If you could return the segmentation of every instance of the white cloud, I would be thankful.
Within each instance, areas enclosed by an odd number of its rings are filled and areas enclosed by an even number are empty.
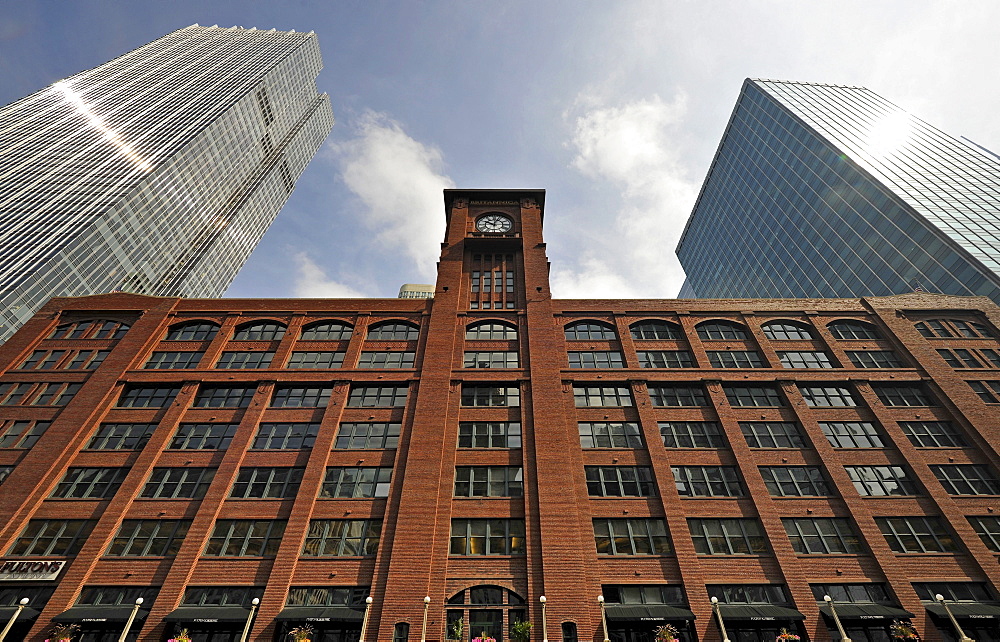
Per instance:
[[[599,223],[604,233],[590,240],[576,267],[557,269],[553,275],[553,294],[562,298],[668,297],[674,295],[681,285],[683,274],[672,251],[695,199],[698,183],[690,178],[681,160],[680,130],[687,112],[686,96],[679,92],[672,102],[667,102],[657,96],[608,107],[592,107],[575,119],[575,132],[571,144],[576,153],[571,165],[590,178],[608,183],[620,193],[623,204],[614,216],[614,227]],[[578,98],[577,104],[593,104],[593,97]]]
[[[414,263],[421,277],[433,281],[435,277],[435,263],[439,255],[439,245],[444,235],[445,219],[442,210],[442,189],[454,187],[452,180],[442,173],[443,157],[438,147],[423,144],[406,134],[401,125],[384,114],[366,111],[355,125],[358,134],[353,140],[331,146],[341,165],[341,177],[348,188],[359,197],[366,209],[363,215],[366,226],[375,232],[383,252],[400,252]]]
[[[329,278],[325,271],[318,265],[303,251],[294,256],[297,267],[297,272],[294,284],[294,296],[302,298],[363,298],[368,296],[345,284]]]

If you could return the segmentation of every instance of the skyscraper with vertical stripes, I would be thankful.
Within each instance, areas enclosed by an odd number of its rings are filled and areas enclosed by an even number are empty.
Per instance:
[[[0,109],[0,340],[4,340],[52,296],[88,295],[118,290],[155,295],[214,297],[223,293],[273,220],[334,124],[328,96],[317,92],[315,80],[323,66],[316,34],[194,25],[176,31],[95,68],[76,74]]]

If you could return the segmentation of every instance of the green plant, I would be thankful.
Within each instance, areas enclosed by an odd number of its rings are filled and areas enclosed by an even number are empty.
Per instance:
[[[464,619],[460,617],[452,622],[449,628],[449,639],[454,640],[464,640]]]
[[[894,620],[890,626],[890,633],[893,638],[899,640],[919,640],[919,636],[914,626],[907,620]]]
[[[56,624],[49,630],[50,639],[55,641],[70,640],[79,632],[80,626],[76,624]]]
[[[527,621],[517,621],[510,626],[510,638],[516,642],[528,642],[530,639],[530,635],[532,624]]]
[[[306,624],[294,628],[289,631],[292,640],[299,641],[311,640],[315,630],[310,624]]]
[[[679,638],[680,633],[673,625],[665,624],[654,629],[655,642],[676,642]]]

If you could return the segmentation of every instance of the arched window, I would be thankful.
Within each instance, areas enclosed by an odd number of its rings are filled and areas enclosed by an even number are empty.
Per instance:
[[[875,326],[864,322],[851,320],[839,320],[828,323],[827,327],[833,336],[839,340],[873,340],[882,339],[881,335]]]
[[[409,341],[418,339],[419,335],[419,326],[407,322],[395,321],[388,321],[372,325],[368,330],[367,340],[400,341]]]
[[[765,323],[762,327],[763,334],[772,340],[810,340],[814,338],[810,329],[807,325],[796,322],[782,320]]]
[[[499,640],[508,638],[504,634],[514,623],[527,620],[527,611],[525,600],[515,592],[499,586],[489,585],[479,585],[460,591],[451,597],[447,603],[447,637],[454,638],[456,633],[463,633],[458,639],[467,640],[484,634]]]
[[[286,330],[286,326],[280,322],[270,321],[255,321],[238,327],[234,335],[233,340],[255,341],[265,341],[280,340],[284,335]]]
[[[996,335],[989,327],[982,323],[970,320],[952,319],[931,319],[916,323],[915,327],[922,336],[930,338],[947,338],[951,337],[972,338],[991,338]]]
[[[130,325],[117,321],[96,319],[92,320],[77,321],[59,325],[48,338],[69,339],[119,339],[129,330]]]
[[[302,340],[333,341],[345,340],[350,339],[353,333],[353,327],[346,323],[338,321],[321,321],[304,326],[300,339]]]
[[[393,642],[408,642],[409,636],[409,623],[404,622],[395,623],[393,637]]]
[[[657,320],[648,320],[635,323],[630,326],[631,337],[636,340],[681,340],[685,339],[683,329],[679,325],[669,322]]]
[[[219,324],[208,321],[190,321],[177,324],[169,328],[165,340],[176,341],[207,341],[213,339],[220,328]]]
[[[610,324],[593,321],[578,321],[565,326],[565,338],[568,340],[611,340],[618,339],[615,330]]]
[[[471,324],[466,329],[466,340],[510,340],[517,339],[517,328],[512,324],[504,323],[496,321],[483,321]]]
[[[746,332],[744,326],[734,322],[722,320],[708,321],[701,323],[696,326],[697,332],[700,338],[704,340],[746,340],[748,337]]]
[[[562,642],[578,642],[577,627],[574,622],[564,622],[561,624],[562,636]]]

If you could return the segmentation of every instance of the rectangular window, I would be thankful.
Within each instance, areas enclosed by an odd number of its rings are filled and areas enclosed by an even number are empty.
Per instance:
[[[833,494],[819,467],[805,466],[779,466],[767,467],[761,466],[759,470],[771,497],[831,496]]]
[[[723,388],[730,405],[734,407],[783,407],[785,403],[781,395],[774,386],[766,385],[748,386],[723,384]]]
[[[848,388],[841,386],[799,386],[799,390],[809,407],[855,407],[858,405],[851,392]]]
[[[688,518],[688,526],[698,554],[724,555],[747,554],[764,554],[768,553],[767,540],[757,519],[698,519]]]
[[[992,592],[987,584],[979,582],[914,582],[913,586],[919,598],[923,601],[936,602],[935,596],[940,593],[946,600],[960,602],[991,602],[995,600]]]
[[[819,422],[821,429],[831,445],[836,448],[885,448],[885,442],[879,430],[871,422]]]
[[[304,470],[300,467],[242,467],[239,472],[230,494],[230,498],[246,499],[247,498],[276,499],[293,497],[297,494]]]
[[[451,533],[450,554],[470,556],[489,555],[523,555],[525,551],[525,527],[523,519],[451,519]]]
[[[643,441],[638,424],[631,422],[579,422],[578,429],[582,448],[643,448]]]
[[[897,553],[917,553],[956,552],[958,548],[952,536],[938,517],[918,516],[911,517],[875,517],[876,522],[891,549]]]
[[[810,584],[815,599],[820,602],[824,601],[824,596],[829,595],[837,603],[866,604],[893,604],[885,585],[880,583],[854,583],[850,584]]]
[[[1000,368],[1000,352],[992,349],[981,349],[980,351],[984,357],[988,360],[991,366],[995,368]]]
[[[520,405],[519,387],[512,385],[507,386],[499,385],[463,384],[461,394],[461,405],[467,407],[515,407]]]
[[[200,424],[180,424],[175,435],[167,448],[172,449],[212,449],[223,450],[227,449],[240,424],[220,424],[202,423]]]
[[[327,408],[329,398],[332,392],[332,386],[284,385],[279,385],[275,387],[270,407],[275,408]]]
[[[0,467],[0,484],[2,484],[5,479],[13,472],[14,466],[5,465]]]
[[[694,361],[689,351],[683,350],[675,350],[665,351],[638,351],[637,353],[639,364],[641,368],[691,368],[695,367]]]
[[[620,555],[624,556],[641,555],[665,555],[672,554],[673,550],[667,533],[665,520],[645,518],[627,519],[614,519],[594,518],[593,524],[597,554],[602,555]]]
[[[710,365],[714,368],[763,368],[765,365],[759,353],[755,351],[708,351],[707,353]]]
[[[806,447],[805,439],[798,425],[793,422],[771,421],[738,422],[749,448],[802,448]]]
[[[783,368],[798,369],[828,369],[834,367],[827,354],[819,351],[780,351],[777,353],[780,362]]]
[[[285,606],[351,606],[364,607],[365,599],[370,594],[370,587],[366,586],[320,586],[315,587],[290,587]]]
[[[205,352],[193,352],[189,351],[179,352],[163,352],[159,351],[153,353],[149,360],[144,364],[144,369],[196,369]]]
[[[144,608],[149,608],[155,600],[159,591],[159,587],[129,586],[84,586],[76,605],[109,606],[123,606],[129,608],[136,603],[137,598],[143,598]]]
[[[474,352],[464,352],[463,368],[491,368],[496,369],[515,368],[519,368],[519,360],[517,351],[474,351]]]
[[[54,350],[50,351],[44,350],[35,350],[29,357],[19,368],[23,370],[48,370],[55,369],[57,364],[66,354],[67,350]]]
[[[238,520],[217,520],[212,534],[209,539],[204,552],[204,556],[273,557],[277,553],[286,524],[286,520],[266,520],[240,519]]]
[[[653,476],[652,468],[645,466],[585,466],[585,472],[588,494],[593,497],[657,497],[657,491]]]
[[[199,390],[194,401],[194,407],[203,408],[244,408],[248,407],[256,391],[256,387],[242,386],[211,386],[203,385]]]
[[[672,421],[658,423],[663,445],[667,448],[720,448],[725,447],[725,442],[717,423],[708,421]]]
[[[1000,381],[969,381],[967,382],[972,389],[980,398],[984,403],[991,404],[1000,403]]]
[[[165,468],[154,468],[140,495],[141,498],[156,499],[200,499],[204,496],[214,477],[215,468],[193,468],[189,467]]]
[[[241,606],[249,608],[254,597],[259,598],[263,596],[264,587],[228,586],[218,586],[214,587],[187,587],[181,602],[181,606]]]
[[[889,350],[863,350],[861,351],[847,351],[846,353],[852,364],[858,368],[899,368],[905,366],[894,352]]]
[[[989,466],[981,465],[931,465],[930,468],[947,492],[951,495],[1000,495],[1000,482],[997,478],[995,473]]]
[[[330,351],[322,352],[302,352],[292,352],[286,369],[332,369],[341,368],[345,357],[345,352],[339,352]]]
[[[523,497],[523,469],[519,466],[460,466],[456,468],[454,494],[457,497]]]
[[[65,499],[105,499],[113,496],[127,475],[129,468],[122,468],[70,467],[61,481],[57,484],[50,497]]]
[[[267,351],[228,351],[223,352],[215,367],[218,369],[265,369],[270,366],[275,353]]]
[[[966,368],[982,368],[983,364],[975,357],[971,351],[964,349],[955,349],[951,350],[943,349],[938,349],[937,352],[946,362],[950,366],[957,369]]]
[[[125,387],[117,403],[117,407],[128,408],[163,408],[171,403],[180,390],[180,386],[148,386],[132,385]]]
[[[627,584],[623,585],[602,585],[602,594],[608,603],[621,604],[646,604],[687,606],[687,602],[682,585],[642,585]]]
[[[358,368],[368,369],[414,368],[415,354],[414,352],[371,351],[373,352],[362,352],[359,359]]]
[[[845,466],[847,472],[859,494],[863,496],[881,496],[914,495],[918,494],[917,486],[901,466]]]
[[[615,351],[572,351],[568,353],[569,364],[570,368],[605,369],[619,369],[624,368],[624,363],[622,353]]]
[[[52,423],[48,421],[26,420],[6,420],[0,422],[0,448],[11,448],[26,449],[32,447]]]
[[[70,401],[83,384],[77,383],[10,383],[0,384],[0,405],[5,406],[19,405],[24,406],[64,406]]]
[[[319,498],[381,498],[388,497],[392,473],[392,467],[329,467],[319,493]]]
[[[521,437],[521,424],[517,422],[463,422],[459,424],[458,443],[458,448],[520,448],[522,444]]]
[[[327,519],[312,519],[310,523],[301,555],[308,557],[333,556],[374,556],[377,552],[382,521],[378,519],[367,520]]]
[[[967,516],[968,520],[985,545],[993,552],[1000,552],[1000,517],[990,515],[988,516]]]
[[[796,553],[803,554],[851,554],[862,553],[863,549],[859,538],[848,520],[843,518],[783,518],[782,523]]]
[[[744,493],[736,468],[731,466],[671,466],[678,494],[682,496],[695,497],[743,497]]]
[[[908,385],[876,384],[872,383],[872,387],[879,399],[885,406],[896,407],[912,407],[935,406],[933,399],[927,394],[921,385]]]
[[[654,407],[703,407],[710,404],[702,386],[685,386],[677,385],[659,386],[649,385],[648,391]]]
[[[295,450],[312,448],[319,429],[319,423],[266,422],[268,423],[261,423],[251,447],[252,450],[279,449]]]
[[[573,386],[575,407],[630,407],[634,405],[630,390],[625,386]]]
[[[899,423],[900,427],[914,446],[919,447],[943,447],[960,448],[968,445],[960,430],[947,421],[908,421]]]
[[[336,449],[391,449],[397,447],[402,424],[394,423],[375,422],[375,423],[341,423],[334,447]]]
[[[347,407],[401,407],[406,405],[408,386],[383,386],[353,385],[350,390]]]
[[[779,605],[791,605],[783,585],[755,584],[728,584],[724,585],[707,585],[708,596],[716,598],[723,604],[743,604],[762,605],[766,604]]]
[[[53,519],[32,519],[14,542],[7,554],[11,556],[69,556],[76,555],[90,534],[96,522],[92,520],[73,519],[69,520]]]
[[[35,352],[18,368],[25,370],[51,370],[55,369],[72,370],[95,370],[99,367],[110,352],[109,350],[81,350],[77,351],[55,350],[40,350]],[[69,359],[63,359],[68,353]]]
[[[85,449],[98,450],[139,450],[143,448],[158,424],[142,423],[113,423],[111,424],[102,424],[88,443]]]
[[[192,520],[141,519],[126,519],[122,523],[106,554],[110,556],[174,556],[178,551]]]

